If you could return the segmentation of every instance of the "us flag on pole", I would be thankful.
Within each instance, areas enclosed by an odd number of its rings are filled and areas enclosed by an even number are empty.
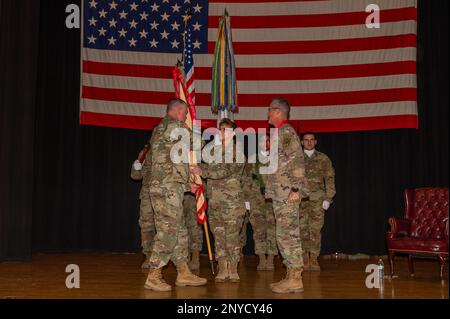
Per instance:
[[[191,10],[187,10],[184,19],[184,28],[183,63],[178,63],[173,69],[173,75],[175,95],[177,97],[188,103],[188,114],[185,122],[188,127],[193,130],[193,134],[201,134],[200,127],[196,126],[194,122],[196,120],[194,74],[194,64],[192,51],[191,20]],[[194,193],[196,199],[197,219],[199,223],[206,226],[205,222],[207,218],[206,211],[207,204],[204,194],[204,186],[201,177],[198,175],[192,174],[193,181],[197,186],[197,187]],[[196,163],[195,152],[191,152],[190,163]],[[180,69],[182,66],[183,70]]]
[[[297,129],[321,132],[411,128],[418,128],[416,68],[417,0],[332,0],[328,1],[214,0],[83,0],[82,60],[80,120],[82,124],[141,129],[152,129],[165,114],[165,104],[173,95],[172,69],[181,55],[184,12],[190,6],[192,14],[192,51],[195,61],[195,92],[197,117],[206,126],[216,126],[216,115],[211,113],[211,75],[214,48],[219,20],[225,9],[230,14],[238,91],[239,111],[235,116],[237,124],[242,127],[267,127],[267,107],[273,97],[286,97],[291,105],[291,124]],[[366,7],[375,2],[380,9],[380,28],[368,28]]]
[[[189,94],[193,102],[195,108],[195,83],[194,64],[193,55],[192,32],[192,26],[189,21],[185,33],[185,44],[184,53],[185,57],[184,64],[184,69],[186,80],[186,87]],[[191,14],[189,9],[189,15]]]

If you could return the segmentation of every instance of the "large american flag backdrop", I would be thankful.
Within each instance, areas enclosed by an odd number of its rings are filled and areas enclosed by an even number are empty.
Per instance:
[[[226,8],[230,15],[237,77],[239,112],[234,116],[240,127],[267,127],[267,108],[272,98],[281,96],[287,98],[291,105],[291,123],[299,130],[321,132],[410,128],[418,128],[416,70],[417,0],[334,0],[330,1],[212,0],[83,0],[83,12],[80,120],[81,124],[151,130],[165,114],[165,103],[175,94],[171,70],[181,56],[184,11],[190,5],[192,14],[192,46],[194,55],[197,116],[205,126],[216,126],[216,115],[211,112],[211,76],[214,48],[219,18]],[[368,14],[365,9],[372,2],[380,7],[381,28],[367,28],[365,22]]]

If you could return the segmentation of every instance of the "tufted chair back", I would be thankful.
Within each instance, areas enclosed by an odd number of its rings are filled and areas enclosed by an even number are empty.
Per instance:
[[[446,223],[448,219],[449,210],[448,201],[449,199],[448,188],[418,188],[414,189],[406,189],[404,193],[405,207],[405,218],[411,220],[411,224],[410,237],[420,239],[435,239],[433,240],[445,239]]]

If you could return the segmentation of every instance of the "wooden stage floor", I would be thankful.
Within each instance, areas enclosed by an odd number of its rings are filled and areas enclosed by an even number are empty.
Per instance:
[[[321,259],[322,272],[305,272],[303,277],[305,292],[300,294],[277,295],[270,291],[269,284],[283,277],[284,271],[280,258],[276,258],[276,271],[256,271],[258,258],[253,256],[245,256],[239,267],[241,283],[215,283],[210,272],[207,256],[201,256],[201,264],[200,275],[208,278],[207,287],[174,287],[173,291],[161,293],[143,289],[147,271],[140,268],[144,256],[133,254],[35,254],[30,262],[0,262],[0,299],[45,298],[57,299],[64,298],[70,299],[113,298],[136,299],[145,298],[149,299],[156,298],[199,299],[207,298],[226,299],[254,298],[263,299],[317,299],[321,298],[332,299],[339,298],[374,299],[385,298],[389,299],[398,298],[449,299],[448,274],[448,264],[446,265],[444,280],[439,279],[439,264],[437,260],[416,259],[415,264],[416,277],[410,278],[406,258],[396,257],[397,279],[385,280],[384,290],[365,288],[365,266],[370,263],[376,263],[376,259],[353,260],[343,259]],[[80,268],[80,289],[68,289],[65,285],[66,276],[70,275],[65,271],[67,264],[77,264]],[[174,284],[176,274],[174,268],[171,264],[162,273],[169,284]]]

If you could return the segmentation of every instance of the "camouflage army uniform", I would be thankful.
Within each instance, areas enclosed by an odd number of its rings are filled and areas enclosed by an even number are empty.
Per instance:
[[[303,263],[301,242],[299,224],[299,203],[288,203],[288,196],[291,192],[291,188],[298,188],[302,197],[307,197],[309,194],[304,168],[304,155],[301,149],[301,144],[296,132],[289,123],[285,123],[278,130],[278,168],[275,173],[262,175],[266,186],[265,193],[266,198],[272,198],[276,224],[276,234],[278,247],[283,258],[283,262],[288,268],[299,268],[303,267]],[[271,144],[274,145],[274,140]]]
[[[183,122],[172,119],[166,116],[155,128],[150,142],[151,148],[147,154],[147,158],[152,153],[151,160],[150,195],[155,215],[155,222],[157,231],[150,261],[150,269],[157,269],[163,267],[171,260],[176,265],[188,262],[188,237],[183,208],[183,202],[184,192],[189,190],[189,163],[184,163],[176,164],[171,161],[170,154],[172,146],[178,142],[178,140],[174,140],[169,136],[173,129],[182,128],[189,130]]]
[[[151,203],[149,191],[150,170],[151,162],[151,158],[146,159],[143,164],[141,170],[135,170],[133,164],[131,170],[131,178],[135,180],[142,180],[142,184],[139,197],[140,199],[140,210],[139,223],[141,230],[141,243],[144,254],[149,258],[151,254],[153,246],[155,236],[156,232],[153,209]]]
[[[245,163],[229,163],[225,163],[223,155],[222,163],[202,164],[202,177],[207,179],[208,213],[210,228],[214,236],[215,244],[215,256],[216,260],[223,259],[235,263],[239,262],[241,246],[239,240],[245,212],[245,208],[242,195],[241,178]]]
[[[191,252],[196,251],[200,252],[202,250],[203,240],[203,233],[201,229],[202,227],[198,222],[197,218],[196,197],[191,193],[185,193],[184,198],[184,202],[183,204],[187,227],[188,232],[189,250]]]
[[[322,207],[323,200],[327,200],[330,204],[335,195],[334,170],[331,160],[325,154],[315,150],[311,157],[305,156],[305,163],[306,177],[308,182],[310,193],[309,199],[301,202],[300,207],[300,229],[302,240],[302,247],[305,252],[310,252],[312,256],[319,256],[321,247],[321,231],[324,221],[324,211]]]
[[[255,245],[255,254],[260,255],[268,254],[277,256],[278,252],[276,241],[275,224],[275,219],[271,205],[271,203],[267,203],[262,192],[263,185],[259,184],[259,168],[257,163],[246,163],[242,177],[242,188],[244,201],[248,201],[250,205],[250,211],[246,213],[243,226],[240,237],[241,247],[245,246],[247,239],[246,232],[248,221],[251,223],[253,231],[253,237]]]

